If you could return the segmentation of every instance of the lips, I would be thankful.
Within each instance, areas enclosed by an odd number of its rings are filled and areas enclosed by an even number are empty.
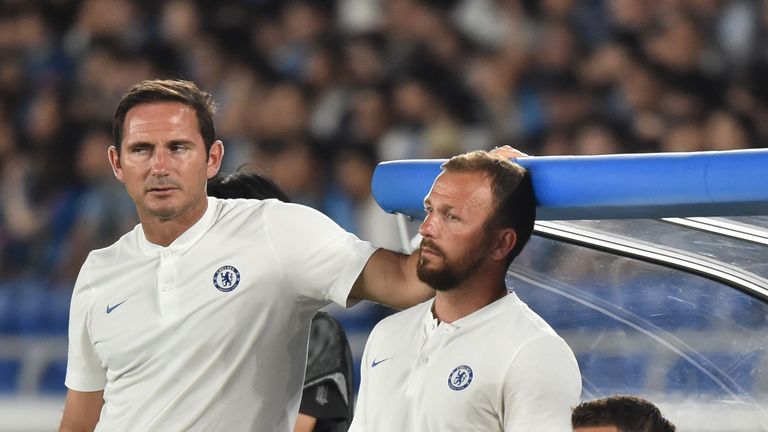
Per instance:
[[[173,187],[167,186],[169,187],[156,187],[148,188],[147,191],[148,193],[163,194],[172,192],[179,189],[177,187]]]
[[[424,254],[438,256],[440,255],[435,251],[429,248],[422,247],[420,250],[422,255],[426,255]]]
[[[440,249],[430,242],[422,241],[422,243],[420,246],[420,252],[421,256],[428,255],[432,255],[437,257],[441,257],[444,255]]]

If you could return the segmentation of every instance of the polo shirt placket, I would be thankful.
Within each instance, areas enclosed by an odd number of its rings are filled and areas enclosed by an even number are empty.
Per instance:
[[[176,279],[177,264],[179,260],[179,255],[167,250],[160,253],[160,265],[158,270],[156,282],[159,308],[162,322],[167,323],[175,321],[179,318],[180,310],[180,304],[179,294],[181,290],[177,289],[175,281]]]

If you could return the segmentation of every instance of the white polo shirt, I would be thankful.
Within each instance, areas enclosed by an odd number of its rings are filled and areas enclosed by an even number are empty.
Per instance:
[[[96,431],[292,431],[300,399],[311,319],[318,309],[332,302],[345,306],[350,289],[375,248],[339,228],[334,222],[313,209],[272,200],[220,200],[210,197],[204,217],[166,248],[148,242],[140,225],[107,248],[91,252],[80,272],[73,295],[70,316],[67,387],[79,391],[104,391],[104,404]]]
[[[391,316],[378,323],[369,336],[362,360],[362,378],[354,420],[350,432],[373,431],[392,432],[504,431],[571,432],[570,411],[578,402],[581,390],[581,377],[576,360],[568,345],[537,315],[512,293],[477,311],[452,323],[437,323],[431,311],[434,299]]]

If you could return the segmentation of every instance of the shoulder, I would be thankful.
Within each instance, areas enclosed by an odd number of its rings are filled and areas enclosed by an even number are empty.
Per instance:
[[[101,280],[105,277],[119,272],[126,266],[131,266],[135,264],[138,258],[142,256],[139,246],[141,225],[136,225],[134,229],[125,234],[112,244],[103,248],[93,250],[89,253],[80,269],[74,289],[76,293],[81,293],[88,290],[93,287],[93,282]]]
[[[513,343],[507,344],[513,350],[509,354],[511,364],[530,364],[529,368],[536,367],[551,370],[556,370],[561,374],[578,376],[578,368],[574,354],[565,340],[559,335],[539,316],[512,293],[508,311],[511,318],[507,323],[509,327],[503,330],[509,333]]]
[[[286,203],[276,200],[264,200],[268,205],[265,211],[270,223],[292,223],[298,221],[304,222],[327,223],[333,223],[330,218],[318,210],[302,204],[290,203]]]
[[[515,295],[511,294],[502,300],[502,304],[495,311],[485,332],[485,339],[494,339],[499,343],[493,344],[498,349],[504,351],[503,355],[511,361],[522,358],[536,357],[540,353],[551,353],[562,352],[566,358],[573,358],[572,351],[565,341],[556,333],[552,327]]]
[[[397,335],[404,331],[408,331],[415,326],[420,327],[427,312],[431,307],[433,303],[433,298],[404,310],[398,312],[383,319],[376,324],[374,331],[382,336],[388,334]]]
[[[311,324],[313,328],[324,329],[335,331],[343,331],[342,327],[339,321],[332,315],[328,313],[323,311],[318,311],[312,319]]]
[[[320,311],[312,319],[311,325],[309,349],[310,353],[309,357],[313,357],[313,353],[318,355],[322,352],[330,350],[336,352],[342,352],[346,349],[347,341],[345,332],[339,321],[331,315],[325,312]]]
[[[221,199],[209,197],[209,205],[216,206],[217,220],[241,217],[251,217],[255,214],[262,213],[271,205],[275,203],[280,203],[280,201],[273,199],[264,200],[252,199]]]
[[[269,230],[279,230],[285,228],[292,230],[304,228],[308,229],[330,225],[336,225],[331,219],[316,209],[300,204],[286,203],[276,199],[220,199],[209,197],[209,205],[217,205],[217,213],[216,218],[217,222],[226,222],[230,223],[234,220],[242,220],[260,218]]]
[[[119,239],[109,246],[91,251],[86,259],[86,264],[92,263],[95,265],[103,265],[114,261],[120,258],[124,258],[132,254],[137,254],[140,252],[139,243],[142,237],[139,231],[143,228],[138,223],[133,229],[120,237]]]
[[[535,312],[529,308],[527,304],[518,298],[516,294],[512,293],[503,299],[504,303],[500,311],[505,317],[504,321],[507,328],[516,330],[512,334],[521,339],[519,342],[523,342],[527,339],[533,339],[544,336],[550,336],[559,337],[549,324]]]

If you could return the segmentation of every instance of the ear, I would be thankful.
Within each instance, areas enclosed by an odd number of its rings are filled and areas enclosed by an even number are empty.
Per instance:
[[[120,182],[124,182],[124,178],[121,163],[119,158],[119,154],[115,146],[110,146],[108,150],[108,159],[112,169],[114,175]]]
[[[210,179],[214,177],[218,172],[220,168],[223,158],[224,152],[224,148],[222,140],[216,140],[212,145],[208,155],[207,164],[207,178]]]
[[[514,247],[517,241],[516,232],[511,228],[500,229],[497,235],[491,251],[491,257],[496,261],[506,260],[509,253]]]

